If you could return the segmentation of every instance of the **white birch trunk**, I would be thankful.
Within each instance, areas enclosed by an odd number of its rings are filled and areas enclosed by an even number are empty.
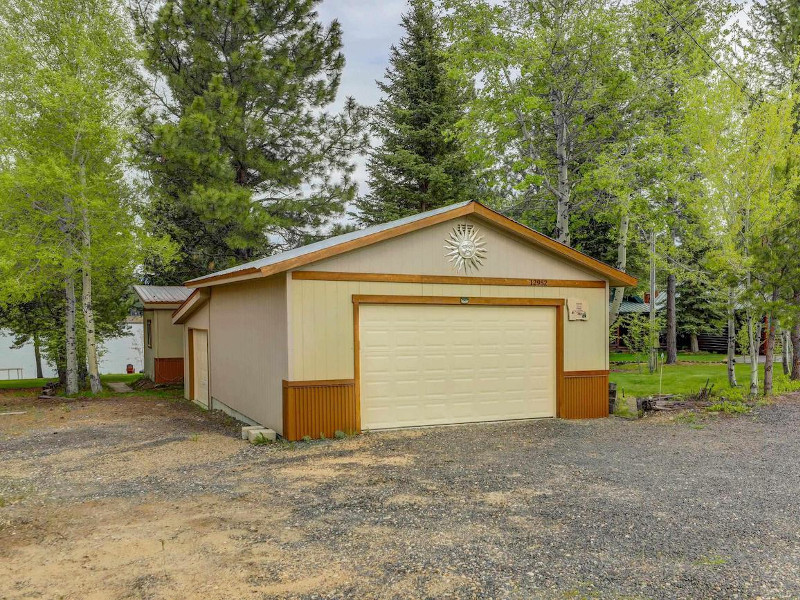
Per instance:
[[[89,379],[92,393],[96,394],[102,392],[102,386],[99,376],[94,314],[93,310],[91,264],[90,256],[91,244],[91,235],[88,208],[84,207],[82,211],[83,239],[82,268],[82,309],[84,317],[86,341],[86,345]]]
[[[649,333],[650,338],[649,369],[650,373],[655,372],[657,368],[658,346],[658,333],[656,330],[656,273],[655,250],[656,238],[655,231],[651,232],[650,247],[650,284]]]
[[[788,329],[783,329],[781,334],[782,354],[782,360],[783,374],[787,376],[790,374],[790,366],[792,358],[791,355],[791,348],[790,333]]]
[[[727,366],[728,379],[730,387],[738,387],[738,383],[736,377],[735,365],[736,355],[736,332],[735,309],[735,292],[733,288],[730,288],[728,298],[728,321],[727,358],[728,368]]]
[[[554,95],[555,102],[553,118],[556,131],[556,152],[558,176],[557,189],[556,226],[556,239],[563,244],[569,245],[571,240],[569,227],[570,207],[569,155],[569,146],[567,122],[563,107],[563,93],[557,91]]]
[[[617,250],[617,269],[625,271],[627,260],[627,249],[628,233],[630,218],[627,212],[621,217]],[[618,319],[620,307],[624,296],[625,287],[614,287],[613,294],[609,314],[609,324],[611,325]]]
[[[750,395],[754,397],[758,395],[758,385],[759,381],[758,370],[760,335],[757,334],[756,329],[757,322],[755,317],[751,311],[748,311],[747,316],[748,338],[748,350],[750,362]]]
[[[64,279],[65,301],[65,325],[66,377],[65,390],[67,394],[76,394],[79,390],[76,330],[76,301],[74,275],[71,268],[71,263],[73,252],[73,242],[71,228],[71,224],[67,223],[62,229],[65,235],[65,262],[67,266],[68,272]],[[64,201],[67,215],[71,216],[73,212],[73,206],[71,198],[65,197]]]

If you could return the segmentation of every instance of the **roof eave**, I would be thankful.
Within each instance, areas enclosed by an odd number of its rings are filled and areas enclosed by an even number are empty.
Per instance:
[[[169,302],[163,301],[161,302],[142,302],[143,308],[147,310],[174,310],[179,307],[183,304],[179,302]]]
[[[192,293],[172,314],[172,324],[177,325],[184,324],[189,317],[194,314],[197,310],[203,306],[210,296],[210,290],[204,288],[202,289],[195,289]]]
[[[513,220],[485,206],[476,200],[468,204],[409,223],[401,225],[303,255],[295,257],[260,268],[253,267],[229,273],[192,280],[185,283],[186,287],[199,288],[268,276],[294,269],[343,253],[460,217],[473,214],[488,220],[553,253],[569,259],[607,280],[612,287],[635,287],[638,282],[637,278],[593,258]]]

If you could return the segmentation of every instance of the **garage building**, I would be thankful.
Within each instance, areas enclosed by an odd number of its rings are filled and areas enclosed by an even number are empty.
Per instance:
[[[476,202],[466,202],[332,238],[186,282],[194,291],[173,315],[173,322],[184,326],[185,396],[204,406],[224,410],[242,420],[270,427],[286,438],[333,436],[334,432],[547,417],[578,418],[604,417],[608,415],[608,286],[634,286],[636,279],[517,223]]]
[[[133,285],[134,290],[138,297],[143,309],[143,338],[144,374],[155,383],[177,383],[182,381],[184,375],[183,326],[172,324],[172,313],[184,303],[193,290],[182,286]]]

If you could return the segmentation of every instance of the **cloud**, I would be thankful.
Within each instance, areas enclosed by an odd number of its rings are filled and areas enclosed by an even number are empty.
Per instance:
[[[402,29],[400,25],[401,16],[407,7],[405,0],[385,0],[374,2],[366,0],[326,0],[317,7],[322,23],[328,24],[335,19],[340,22],[343,33],[343,42],[346,64],[342,78],[337,105],[341,105],[345,97],[352,96],[359,104],[375,105],[381,96],[375,82],[382,79],[387,65],[391,45],[398,42],[402,34]]]

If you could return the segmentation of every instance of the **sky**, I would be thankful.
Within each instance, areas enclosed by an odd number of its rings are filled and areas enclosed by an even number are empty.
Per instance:
[[[400,23],[401,16],[407,9],[407,0],[323,0],[317,8],[320,21],[327,26],[334,18],[340,22],[343,34],[343,50],[346,61],[337,102],[329,108],[333,111],[340,109],[346,97],[351,96],[361,105],[374,106],[380,98],[380,92],[375,81],[382,79],[387,66],[391,46],[399,41],[403,33]],[[367,176],[364,157],[356,160],[357,167],[354,176],[359,185],[359,192],[363,194],[368,191],[366,183]],[[741,9],[732,19],[744,23],[745,10],[752,4],[752,0],[733,0]]]
[[[359,103],[372,106],[378,101],[380,94],[375,82],[383,77],[387,65],[391,45],[397,43],[403,34],[400,25],[401,16],[407,5],[405,0],[324,0],[318,7],[319,19],[327,26],[334,18],[340,22],[343,34],[343,50],[346,62],[339,94],[339,105],[346,96],[353,96]]]
[[[341,23],[343,38],[343,50],[346,61],[337,101],[330,109],[335,110],[341,108],[345,98],[351,96],[360,104],[374,107],[381,95],[375,81],[382,79],[387,66],[391,46],[399,41],[403,33],[400,23],[401,16],[408,6],[406,0],[324,0],[317,8],[321,22],[327,26],[335,19]],[[358,182],[360,195],[368,192],[365,157],[358,157],[354,179]]]

